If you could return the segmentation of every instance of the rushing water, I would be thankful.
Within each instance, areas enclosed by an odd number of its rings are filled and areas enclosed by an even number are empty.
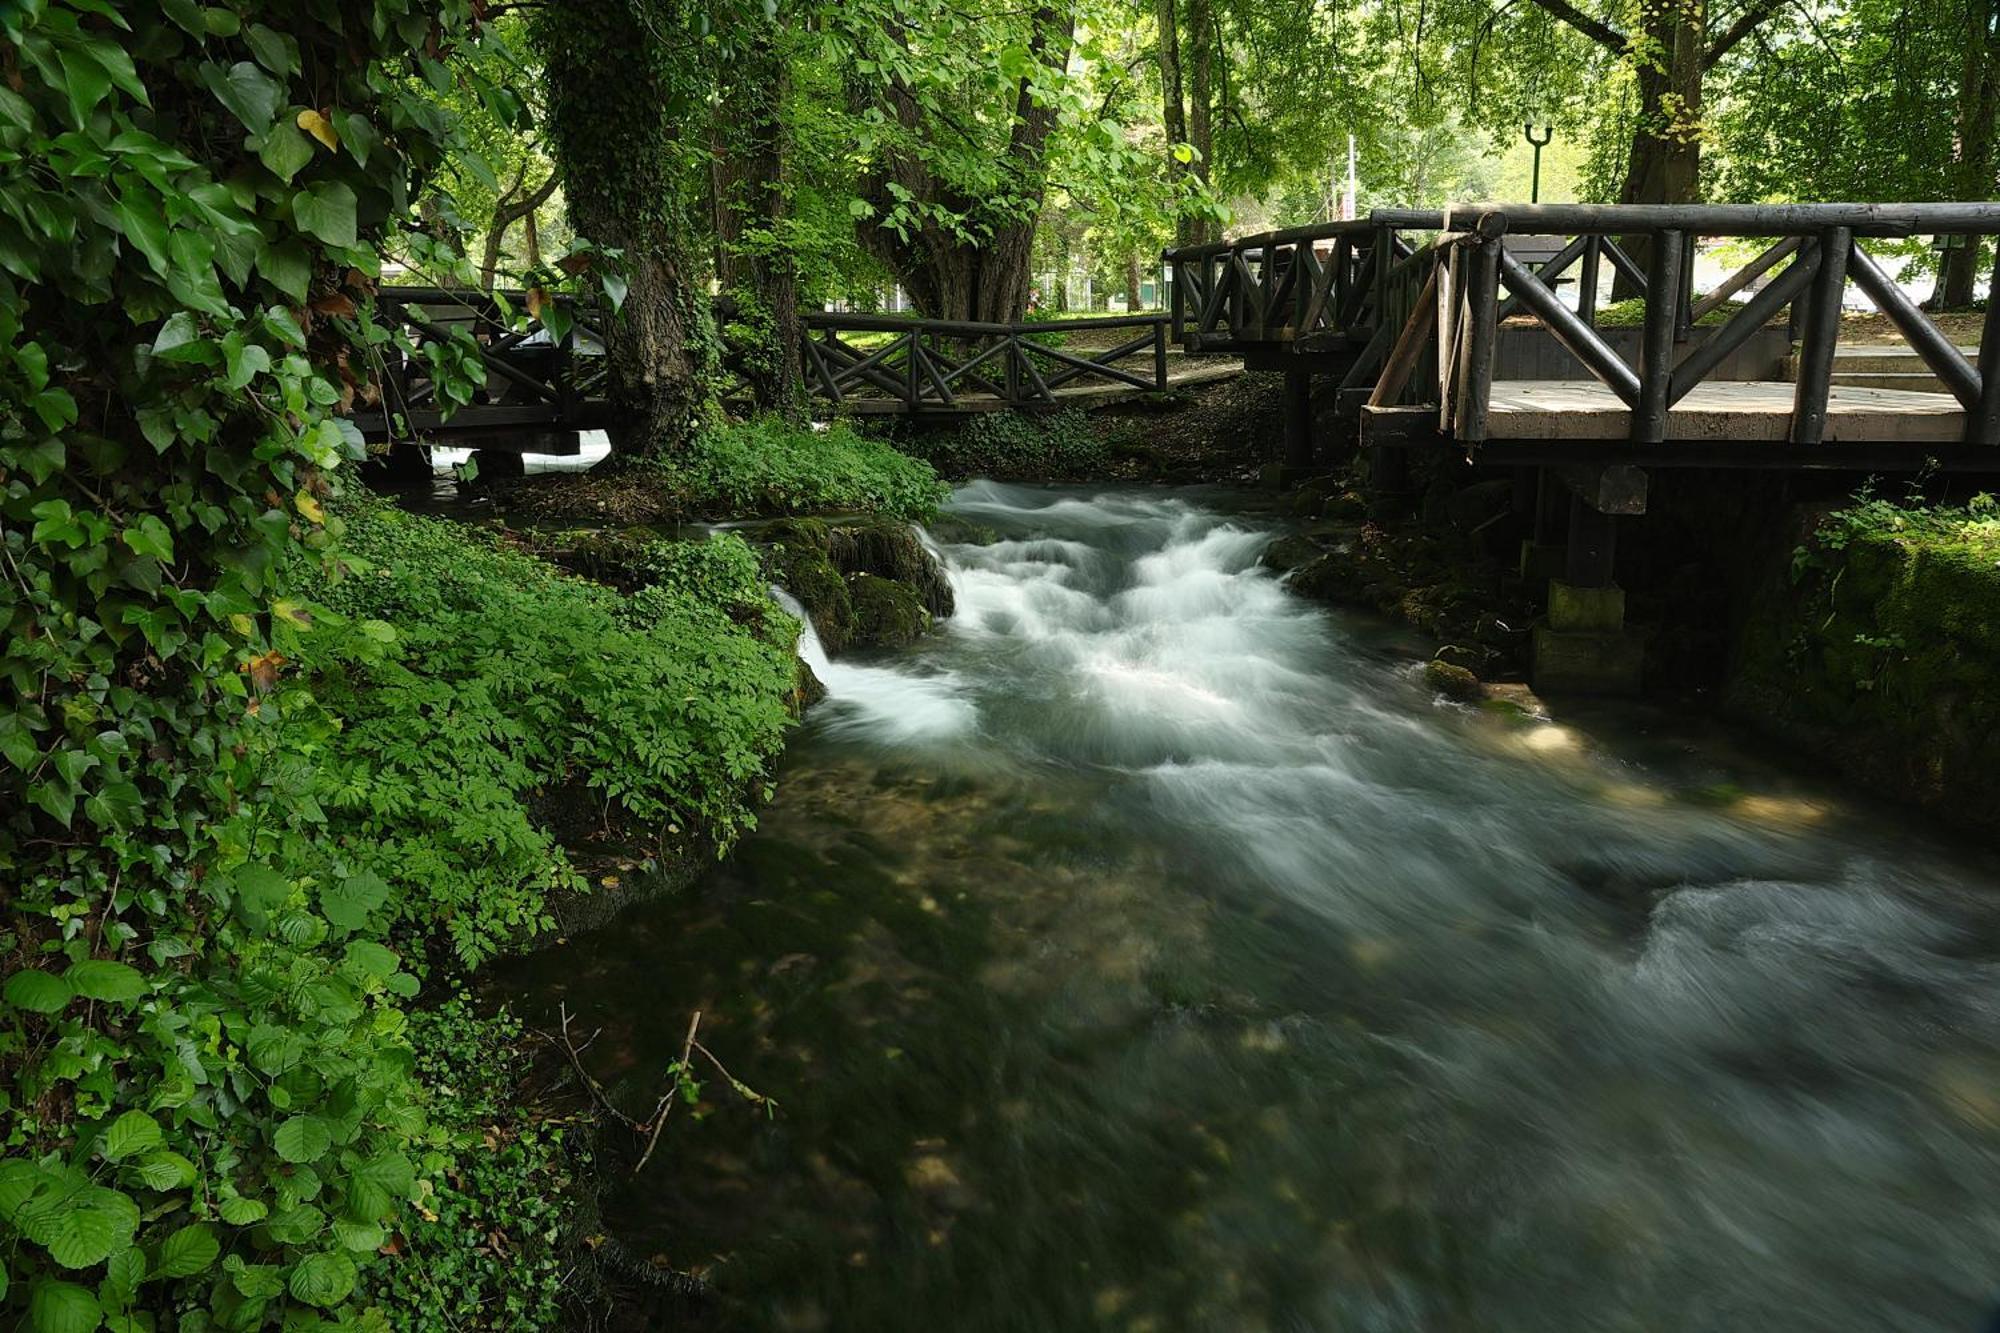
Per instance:
[[[697,1007],[705,1045],[780,1109],[767,1121],[709,1079],[710,1115],[673,1121],[647,1174],[612,1199],[609,1222],[643,1253],[709,1280],[724,1328],[860,1330],[1964,1330],[1977,1328],[2000,1285],[2000,888],[1991,868],[1628,709],[1563,726],[1525,710],[1437,703],[1387,632],[1304,604],[1256,564],[1271,525],[1161,492],[1091,493],[975,484],[955,496],[948,559],[960,614],[926,647],[877,661],[814,662],[832,692],[795,743],[761,830],[691,895],[638,910],[515,971],[508,984],[533,1017],[561,1000],[604,1035],[590,1053],[637,1111],[648,1107]]]

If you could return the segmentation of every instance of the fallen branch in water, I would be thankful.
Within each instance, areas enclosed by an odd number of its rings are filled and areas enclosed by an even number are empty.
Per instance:
[[[701,1018],[701,1010],[693,1013],[687,1033],[681,1058],[669,1071],[673,1078],[673,1084],[656,1105],[646,1149],[632,1171],[636,1176],[645,1166],[654,1152],[661,1131],[673,1107],[676,1095],[685,1092],[692,1084],[688,1069],[691,1052],[696,1044],[696,1035]]]
[[[586,1068],[581,1057],[604,1031],[600,1027],[578,1045],[571,1035],[571,1019],[565,1004],[559,1004],[559,1032],[554,1037],[542,1032],[544,1039],[561,1044],[573,1069],[595,1105],[647,1141],[643,1153],[632,1171],[635,1176],[649,1163],[676,1100],[699,1101],[700,1085],[692,1076],[692,1057],[699,1052],[742,1099],[764,1110],[767,1116],[775,1114],[777,1103],[736,1078],[708,1048],[696,1039],[703,1013],[698,1010],[692,1014],[680,1058],[668,1066],[669,1086],[659,1097],[650,1116],[640,1121],[621,1110],[611,1099],[600,1082]]]

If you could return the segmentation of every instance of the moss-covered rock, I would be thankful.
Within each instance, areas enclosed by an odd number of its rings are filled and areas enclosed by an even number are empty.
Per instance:
[[[2000,515],[1989,504],[1968,509],[1907,510],[1877,500],[1826,516],[1783,561],[1774,561],[1743,625],[1726,699],[1733,712],[1835,762],[1860,782],[1989,834],[2000,819]]]
[[[858,573],[848,581],[847,589],[852,608],[854,625],[850,646],[887,648],[907,646],[920,638],[931,629],[932,618],[917,590],[908,584],[867,573]]]
[[[807,612],[828,655],[838,655],[853,641],[855,618],[846,580],[828,555],[831,539],[827,524],[817,519],[795,519],[769,525],[758,534],[764,544],[764,557],[773,582],[792,595]]]
[[[954,611],[953,593],[944,569],[923,542],[915,525],[886,519],[830,527],[827,550],[833,565],[845,575],[866,574],[909,585],[932,616],[947,617]]]

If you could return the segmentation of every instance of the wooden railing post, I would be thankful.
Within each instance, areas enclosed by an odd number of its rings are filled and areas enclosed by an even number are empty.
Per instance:
[[[1184,338],[1185,312],[1184,284],[1182,277],[1185,261],[1176,256],[1169,266],[1169,304],[1173,334],[1176,340]]]
[[[1691,232],[1683,237],[1680,275],[1674,291],[1675,315],[1675,342],[1684,343],[1691,339],[1693,326],[1693,291],[1696,239]]]
[[[1642,332],[1639,399],[1632,413],[1631,440],[1640,443],[1659,443],[1665,438],[1681,289],[1681,269],[1685,253],[1681,231],[1664,229],[1653,237],[1648,260],[1644,320]]]
[[[1578,314],[1585,327],[1594,327],[1602,259],[1602,237],[1594,233],[1586,237],[1578,284]]]
[[[1824,436],[1834,354],[1837,344],[1849,254],[1853,243],[1851,228],[1835,226],[1821,234],[1819,264],[1809,288],[1801,332],[1790,437],[1793,444],[1819,444]]]
[[[2000,255],[1996,255],[1995,267],[1989,287],[1989,299],[1984,320],[1978,365],[1981,391],[1977,409],[1968,414],[1964,439],[1968,443],[1992,446],[2000,444]],[[1972,236],[1967,238],[1968,243],[1976,245],[1983,238]]]
[[[1168,378],[1168,365],[1167,330],[1165,324],[1155,324],[1154,359],[1154,374],[1156,387],[1162,389],[1167,388]]]
[[[914,328],[905,336],[906,360],[906,405],[913,412],[921,399],[921,360],[918,347],[920,332]]]
[[[1465,362],[1460,369],[1456,438],[1474,445],[1486,439],[1497,339],[1499,292],[1499,262],[1503,238],[1499,235],[1487,236],[1476,231],[1469,243],[1466,283],[1466,317],[1468,321]],[[1386,308],[1386,292],[1378,301],[1378,313]]]

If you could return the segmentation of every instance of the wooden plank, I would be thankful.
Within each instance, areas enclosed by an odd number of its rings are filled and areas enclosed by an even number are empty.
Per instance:
[[[1496,381],[1490,398],[1488,434],[1493,439],[1617,440],[1629,433],[1631,412],[1610,389],[1594,381]],[[1830,388],[1824,438],[1831,441],[1921,445],[1960,439],[1966,415],[1949,395],[1837,385]],[[1711,381],[1698,384],[1667,414],[1665,440],[1773,442],[1789,440],[1794,385],[1770,381]]]

